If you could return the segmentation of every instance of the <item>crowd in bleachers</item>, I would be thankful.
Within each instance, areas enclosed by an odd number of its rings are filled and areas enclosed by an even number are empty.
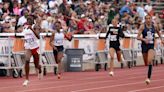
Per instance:
[[[34,28],[35,29],[40,31],[41,32],[51,32],[55,30],[55,28],[54,24],[56,21],[60,21],[62,25],[63,30],[67,32],[70,32],[76,34],[95,34],[101,32],[105,32],[107,27],[111,22],[114,18],[120,21],[120,23],[126,25],[124,29],[128,32],[137,32],[138,27],[139,29],[140,24],[144,22],[144,18],[148,13],[152,16],[154,24],[157,24],[162,31],[162,24],[161,26],[159,15],[156,13],[154,13],[153,7],[155,7],[151,5],[151,2],[160,2],[160,0],[146,0],[147,5],[142,4],[136,5],[135,2],[139,2],[146,1],[144,0],[0,0],[0,32],[4,32],[8,33],[15,32],[21,32],[23,28],[24,23],[25,24],[27,20],[27,16],[31,15],[35,19]],[[163,17],[161,14],[160,16]]]

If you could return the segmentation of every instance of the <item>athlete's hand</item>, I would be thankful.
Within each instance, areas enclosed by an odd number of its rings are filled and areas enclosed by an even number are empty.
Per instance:
[[[57,50],[57,49],[52,42],[51,44],[50,42],[50,46],[55,50]]]
[[[54,50],[58,50],[57,49],[54,45],[53,48]]]
[[[161,42],[164,46],[164,40],[161,40]]]
[[[66,33],[65,36],[66,39],[70,41],[71,41],[73,37],[72,38],[72,33]]]
[[[33,31],[35,30],[33,30],[32,29],[32,26],[28,25],[29,30],[30,29]]]
[[[149,40],[147,39],[142,40],[147,44],[149,43]]]

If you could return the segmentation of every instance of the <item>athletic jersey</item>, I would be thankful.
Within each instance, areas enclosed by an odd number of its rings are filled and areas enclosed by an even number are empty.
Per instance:
[[[38,45],[37,40],[38,40],[36,36],[30,28],[25,27],[23,30],[25,42],[24,47],[25,45],[25,49],[34,49],[39,47],[39,43]]]
[[[120,25],[117,25],[117,27],[115,27],[112,25],[110,25],[107,33],[106,38],[108,38],[110,40],[110,44],[115,44],[120,45],[119,38],[124,36],[124,35],[121,29]]]
[[[151,28],[147,28],[145,23],[144,28],[144,29],[142,33],[143,37],[144,38],[149,39],[149,41],[148,46],[149,44],[153,45],[154,44],[155,36],[155,29],[153,25],[152,24]],[[142,45],[146,45],[147,44],[143,41],[142,40]]]
[[[63,44],[64,40],[64,33],[60,32],[56,32],[54,36],[54,45],[57,46],[63,46],[64,42]]]

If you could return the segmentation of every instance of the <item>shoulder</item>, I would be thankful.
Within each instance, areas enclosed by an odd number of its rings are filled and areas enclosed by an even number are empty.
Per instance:
[[[55,36],[55,32],[51,32],[53,36],[54,34]]]
[[[28,25],[27,30],[33,31],[33,28],[29,26]]]
[[[144,29],[145,27],[145,23],[143,23],[140,25],[140,29]]]
[[[158,31],[159,30],[159,26],[156,24],[153,25],[155,31]]]
[[[153,27],[156,28],[158,27],[157,23],[152,24]]]

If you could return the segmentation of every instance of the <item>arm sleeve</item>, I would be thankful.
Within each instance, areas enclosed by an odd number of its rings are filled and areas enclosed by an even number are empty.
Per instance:
[[[119,29],[119,36],[123,38],[124,36],[125,38],[125,36],[121,27]]]
[[[111,27],[109,27],[108,31],[107,31],[105,39],[107,39],[110,33],[110,31]]]

